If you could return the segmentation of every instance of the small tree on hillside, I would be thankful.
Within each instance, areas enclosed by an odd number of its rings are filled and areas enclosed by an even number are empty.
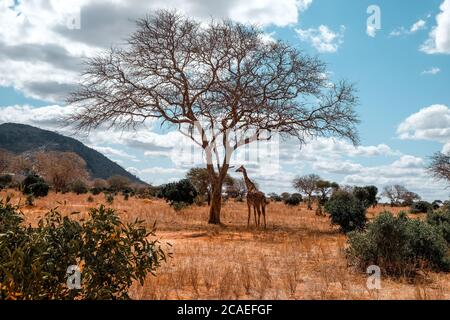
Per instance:
[[[71,152],[63,152],[49,151],[47,152],[39,152],[34,155],[37,171],[47,182],[51,184],[56,192],[65,191],[69,189],[70,185],[77,181],[87,180],[89,176],[86,167],[86,162],[79,156],[75,153]]]
[[[67,100],[78,110],[71,118],[80,128],[91,129],[107,123],[124,128],[134,127],[149,118],[158,119],[164,124],[172,125],[203,150],[212,189],[209,223],[220,224],[222,188],[230,166],[230,160],[235,150],[256,141],[269,141],[274,131],[286,136],[295,136],[301,144],[311,137],[332,135],[358,141],[355,126],[358,120],[353,108],[357,102],[352,85],[343,82],[333,85],[327,77],[324,63],[301,52],[295,48],[281,41],[269,42],[265,40],[263,32],[257,28],[227,21],[212,21],[206,25],[173,12],[158,11],[137,22],[137,30],[131,35],[123,48],[114,48],[102,55],[88,61],[80,89]]]
[[[14,156],[6,150],[0,149],[0,174],[5,173],[9,170],[10,170],[13,159]]]
[[[313,193],[317,191],[317,186],[319,181],[321,181],[320,177],[318,175],[314,174],[310,174],[305,176],[294,179],[293,184],[294,188],[298,190],[302,193],[307,196],[307,201],[308,209],[312,211],[312,197]]]

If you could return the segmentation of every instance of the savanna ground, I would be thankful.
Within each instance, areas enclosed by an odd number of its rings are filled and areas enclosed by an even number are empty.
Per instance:
[[[450,299],[450,274],[440,273],[425,273],[416,280],[382,278],[382,290],[370,291],[366,288],[367,274],[349,267],[345,258],[346,236],[330,225],[329,217],[318,217],[304,206],[291,208],[281,203],[271,203],[268,207],[268,230],[247,229],[247,204],[229,201],[223,206],[222,221],[226,226],[212,226],[207,224],[209,208],[194,206],[177,213],[163,201],[130,198],[127,202],[122,196],[117,196],[110,207],[116,208],[125,222],[141,218],[150,229],[157,222],[157,236],[173,255],[158,271],[157,277],[149,275],[143,287],[137,284],[132,287],[131,296],[135,299]],[[0,191],[0,198],[5,198],[6,194],[12,195],[12,203],[20,203],[27,224],[34,224],[50,209],[57,207],[59,212],[65,215],[80,212],[72,217],[84,217],[89,208],[106,203],[104,195],[93,196],[95,202],[88,202],[88,195],[60,194],[51,193],[48,197],[36,200],[34,207],[24,206],[25,197],[16,191]],[[408,208],[370,208],[367,217],[371,218],[385,209],[397,213]]]

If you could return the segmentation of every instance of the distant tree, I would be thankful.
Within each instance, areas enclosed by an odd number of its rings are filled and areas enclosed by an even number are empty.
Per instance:
[[[284,203],[289,206],[296,206],[300,205],[300,204],[303,200],[303,198],[301,194],[297,193],[292,193],[288,198],[284,200]]]
[[[86,194],[89,190],[85,181],[81,180],[76,180],[71,184],[70,188],[72,192],[77,194],[78,195],[82,194]]]
[[[283,198],[279,195],[276,193],[269,193],[268,195],[269,199],[275,202],[279,202],[283,201]]]
[[[107,181],[110,189],[115,192],[124,190],[125,189],[130,185],[131,181],[126,177],[119,175],[113,175],[115,176],[111,176]]]
[[[1,149],[0,150],[0,174],[5,173],[9,170],[10,170],[11,166],[14,156],[9,152],[5,150]]]
[[[212,183],[209,176],[208,170],[205,168],[191,168],[186,175],[186,178],[193,184],[197,191],[199,195],[205,195],[207,198],[208,205],[210,205],[212,188]],[[233,189],[233,184],[234,186],[235,180],[231,176],[227,174],[224,181],[225,188]]]
[[[92,187],[100,189],[106,189],[108,186],[108,182],[106,180],[97,178],[92,181]]]
[[[359,200],[365,204],[367,208],[371,206],[375,206],[378,202],[377,197],[378,192],[378,188],[375,186],[367,186],[363,187],[355,187],[353,190],[353,195]]]
[[[402,205],[405,206],[411,206],[413,205],[415,201],[417,201],[421,200],[421,197],[416,193],[409,191],[405,193],[404,193],[402,197]]]
[[[400,205],[410,206],[416,200],[420,200],[420,196],[415,193],[410,191],[405,187],[401,185],[391,185],[393,186],[388,186],[384,187],[383,196],[387,197],[390,200],[391,206]]]
[[[175,207],[181,204],[189,204],[189,205],[193,204],[195,199],[198,194],[197,191],[191,182],[187,179],[183,179],[179,181],[167,184],[162,187],[161,194],[162,196],[170,205]]]
[[[318,192],[319,196],[319,203],[322,205],[326,202],[329,196],[332,192],[333,190],[337,190],[339,189],[339,185],[337,183],[324,180],[318,180],[316,184],[316,191]]]
[[[291,194],[287,192],[282,192],[284,193],[280,193],[282,194],[280,195],[283,201],[284,201],[289,198],[290,198]]]
[[[53,186],[55,192],[59,192],[68,190],[71,184],[78,180],[87,180],[89,176],[86,167],[86,162],[79,156],[75,153],[71,152],[63,152],[49,151],[47,152],[39,152],[34,155],[34,160],[35,158],[37,172],[49,183]]]
[[[318,190],[317,187],[318,182],[321,180],[319,176],[315,174],[311,174],[305,176],[294,179],[293,184],[294,188],[298,190],[302,193],[307,196],[307,201],[308,209],[312,211],[312,195]]]
[[[297,138],[300,144],[305,142],[305,137],[324,136],[338,136],[357,142],[356,125],[359,121],[353,107],[357,104],[353,86],[342,81],[334,85],[326,75],[325,64],[316,58],[308,56],[283,41],[267,42],[258,28],[228,21],[212,21],[208,24],[193,20],[174,12],[158,11],[137,22],[137,29],[128,39],[125,46],[119,49],[115,48],[87,61],[81,88],[69,97],[68,102],[75,106],[76,112],[71,118],[80,128],[89,129],[108,123],[117,127],[128,128],[140,124],[146,119],[159,119],[165,124],[172,125],[204,150],[205,160],[212,187],[212,198],[209,215],[209,224],[220,224],[221,203],[223,184],[230,166],[229,162],[234,152],[241,147],[257,141],[267,141],[272,139],[272,131]]]
[[[226,191],[229,196],[233,198],[240,198],[240,199],[244,198],[247,192],[246,185],[243,179],[241,178],[237,178],[239,179],[234,179],[233,184],[229,185],[226,187]]]
[[[448,183],[450,183],[450,153],[448,154],[441,153],[437,153],[432,156],[431,163],[428,168],[429,171],[435,178],[444,180]]]
[[[16,155],[12,160],[12,162],[10,166],[10,169],[13,173],[21,175],[28,175],[34,172],[34,166],[29,156],[23,155]]]

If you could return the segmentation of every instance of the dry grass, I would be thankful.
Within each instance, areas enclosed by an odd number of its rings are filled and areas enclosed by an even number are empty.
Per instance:
[[[125,201],[122,196],[117,196],[112,206],[119,211],[124,220],[143,219],[150,228],[157,221],[157,235],[162,241],[171,243],[173,256],[159,271],[157,277],[149,276],[143,287],[136,284],[130,292],[134,299],[450,299],[450,275],[430,273],[425,280],[413,284],[405,280],[382,279],[382,289],[378,291],[366,290],[366,275],[348,267],[344,252],[347,238],[338,232],[337,228],[331,226],[328,217],[319,217],[304,207],[291,208],[279,203],[271,203],[268,208],[268,227],[266,231],[246,228],[246,204],[230,201],[224,205],[222,219],[224,227],[207,225],[208,208],[195,206],[176,214],[164,201],[132,199]],[[37,199],[34,207],[22,207],[27,223],[33,224],[48,210],[55,207],[64,215],[76,211],[83,217],[89,208],[105,202],[104,195],[94,196],[94,203],[87,202],[88,195],[77,196],[72,194],[61,195],[51,194],[43,199]],[[13,194],[13,202],[25,202],[18,192],[8,191]],[[385,208],[369,209],[368,217],[373,217]],[[398,213],[402,208],[386,209]],[[7,192],[1,191],[0,196],[4,197]]]

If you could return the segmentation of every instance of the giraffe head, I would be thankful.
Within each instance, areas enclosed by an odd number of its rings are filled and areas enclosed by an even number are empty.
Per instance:
[[[237,170],[236,168],[236,172],[243,172],[241,173],[245,172],[245,169],[243,165],[241,165]]]

